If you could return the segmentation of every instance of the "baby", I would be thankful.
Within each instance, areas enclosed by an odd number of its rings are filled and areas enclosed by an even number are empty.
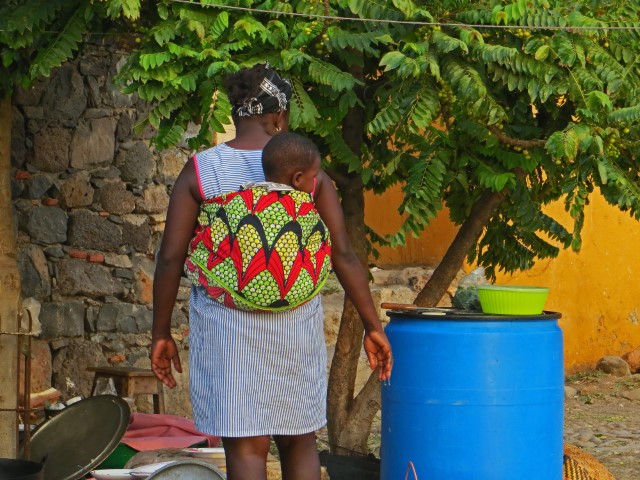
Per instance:
[[[295,308],[310,300],[320,291],[331,269],[329,232],[314,206],[313,199],[316,177],[320,170],[320,155],[316,146],[309,139],[293,133],[283,132],[273,137],[262,151],[262,163],[266,181],[245,183],[238,192],[225,193],[202,203],[198,220],[199,225],[190,246],[185,266],[186,274],[196,286],[203,286],[211,297],[232,308],[255,311],[280,311]]]

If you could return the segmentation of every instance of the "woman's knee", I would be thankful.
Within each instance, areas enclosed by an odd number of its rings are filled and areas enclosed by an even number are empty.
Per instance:
[[[270,438],[267,436],[257,436],[255,437],[239,437],[235,438],[227,437],[222,439],[226,455],[238,460],[254,458],[252,459],[263,459],[265,462],[269,451],[270,443]]]
[[[315,432],[310,432],[310,433],[298,435],[278,435],[273,437],[277,447],[280,451],[295,448],[313,448],[315,451],[316,445],[316,436]]]

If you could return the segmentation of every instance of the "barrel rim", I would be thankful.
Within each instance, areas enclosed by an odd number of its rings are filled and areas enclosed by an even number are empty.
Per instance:
[[[557,320],[562,316],[560,312],[545,311],[541,314],[525,315],[516,315],[484,314],[480,312],[467,312],[456,309],[451,309],[451,312],[447,312],[445,308],[439,308],[438,311],[430,311],[426,309],[422,311],[419,309],[407,311],[391,310],[387,312],[387,316],[391,319],[396,318],[422,320],[453,321],[467,321],[476,322],[499,321],[526,321]]]

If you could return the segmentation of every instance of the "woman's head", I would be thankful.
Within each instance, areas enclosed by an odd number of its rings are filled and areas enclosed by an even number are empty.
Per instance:
[[[263,149],[262,158],[262,164],[266,180],[274,182],[288,184],[299,190],[312,193],[314,189],[315,179],[320,170],[320,154],[318,148],[310,139],[294,133],[286,132],[272,138]]]
[[[263,124],[266,130],[272,130],[271,135],[288,128],[288,119],[289,103],[291,95],[291,85],[287,80],[283,79],[267,64],[260,64],[253,67],[241,70],[226,77],[224,85],[232,107],[232,114],[235,124],[240,123],[245,120],[258,121]]]

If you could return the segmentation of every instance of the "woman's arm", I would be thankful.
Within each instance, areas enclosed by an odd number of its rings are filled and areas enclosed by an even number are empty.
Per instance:
[[[392,358],[390,345],[384,332],[370,293],[368,277],[365,271],[350,244],[346,229],[343,212],[335,186],[326,173],[321,171],[317,177],[315,202],[318,212],[329,229],[332,245],[332,259],[334,270],[341,284],[360,315],[365,329],[364,346],[372,369],[379,367],[379,379],[384,380],[390,378],[392,366]]]
[[[178,372],[182,371],[176,345],[171,336],[171,319],[189,243],[194,234],[201,198],[194,161],[190,159],[182,170],[175,183],[171,194],[163,236],[156,262],[153,289],[153,316],[151,357],[152,369],[158,378],[172,389],[176,384],[170,369],[172,363]]]

